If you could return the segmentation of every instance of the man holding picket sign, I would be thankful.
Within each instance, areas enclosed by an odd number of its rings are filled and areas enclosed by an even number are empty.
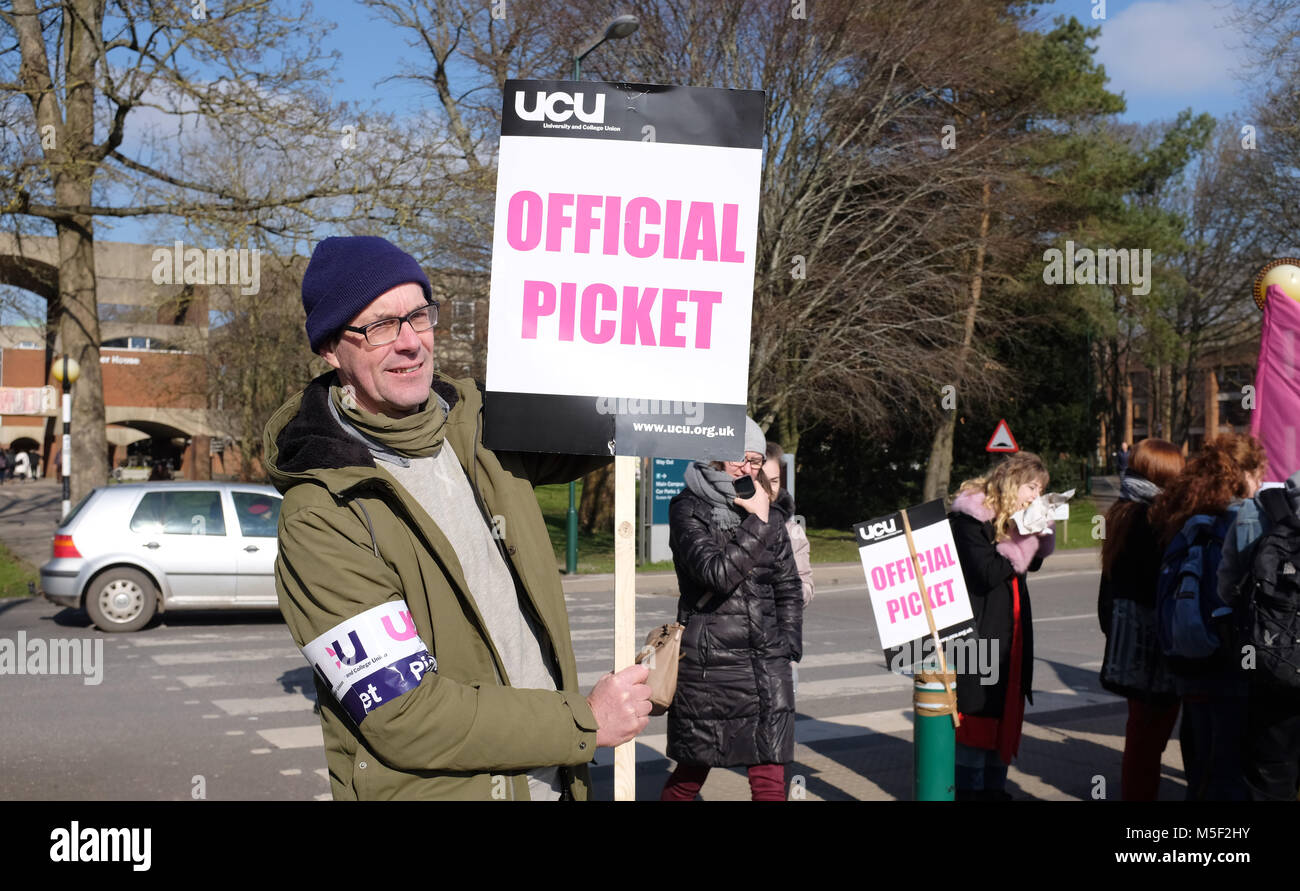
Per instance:
[[[302,282],[310,345],[335,369],[315,380],[276,413],[265,432],[265,464],[284,497],[280,518],[276,583],[282,614],[313,669],[334,799],[583,799],[590,789],[587,767],[597,747],[625,743],[646,727],[650,706],[646,669],[635,665],[602,678],[586,698],[577,692],[577,669],[556,562],[532,486],[571,479],[608,460],[488,449],[482,443],[482,396],[472,381],[447,379],[434,372],[433,340],[439,310],[418,262],[380,237],[327,238],[317,245]]]

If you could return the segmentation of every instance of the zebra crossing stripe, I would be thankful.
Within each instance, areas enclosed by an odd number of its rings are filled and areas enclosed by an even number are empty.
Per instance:
[[[268,714],[304,711],[312,711],[315,707],[315,702],[302,696],[283,695],[268,697],[212,700],[212,704],[225,711],[227,715],[234,716]]]
[[[275,659],[292,659],[302,662],[302,655],[291,648],[278,647],[273,649],[257,650],[242,650],[231,652],[207,652],[158,654],[150,657],[156,664],[165,666],[176,665],[194,665],[210,663],[225,663],[263,661]]]
[[[795,724],[795,745],[808,745],[835,740],[874,735],[911,735],[914,712],[908,706],[855,714],[818,718],[799,716]],[[1057,689],[1034,691],[1035,705],[1027,706],[1026,721],[1054,712],[1095,705],[1122,702],[1120,698],[1107,693],[1096,693]],[[636,739],[636,761],[641,762],[666,758],[667,741],[666,734],[643,735]],[[596,766],[612,765],[613,760],[612,749],[599,748],[595,758]]]
[[[878,658],[872,661],[865,651],[854,650],[810,655],[806,655],[798,664],[800,675],[797,699],[802,700],[872,694],[895,689],[911,689],[913,678],[884,671]],[[808,669],[842,668],[868,672],[846,677],[815,680],[809,679]],[[604,667],[579,672],[579,689],[587,690],[611,669],[607,663]],[[584,666],[589,666],[593,662],[583,659]]]
[[[319,722],[304,726],[257,730],[258,735],[273,746],[280,749],[286,749],[314,747],[324,747],[323,734]]]
[[[214,633],[205,633],[185,636],[142,638],[131,641],[132,646],[139,648],[147,648],[167,646],[200,645],[219,644],[223,646],[238,642],[284,640],[286,644],[292,645],[292,639],[287,635],[248,634],[238,635],[225,635]]]

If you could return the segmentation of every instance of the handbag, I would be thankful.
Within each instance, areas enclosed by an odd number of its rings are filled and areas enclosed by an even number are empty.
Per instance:
[[[657,627],[650,632],[646,639],[645,645],[637,654],[635,663],[646,665],[650,672],[646,684],[651,687],[652,716],[662,715],[668,710],[676,691],[679,661],[682,657],[681,642],[685,626],[675,622]]]
[[[1160,651],[1157,638],[1155,610],[1127,599],[1117,598],[1113,603],[1110,632],[1107,636],[1107,644],[1100,676],[1101,685],[1109,691],[1123,696],[1147,699],[1153,696],[1170,696],[1175,694],[1174,680]]]

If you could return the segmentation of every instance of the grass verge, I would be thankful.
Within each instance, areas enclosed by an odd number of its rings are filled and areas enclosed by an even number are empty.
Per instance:
[[[12,552],[0,542],[0,598],[10,598],[32,596],[28,584],[39,585],[39,572]]]
[[[1070,503],[1070,515],[1064,529],[1057,528],[1057,550],[1071,550],[1100,547],[1100,541],[1093,538],[1094,517],[1100,515],[1092,496],[1075,496]]]

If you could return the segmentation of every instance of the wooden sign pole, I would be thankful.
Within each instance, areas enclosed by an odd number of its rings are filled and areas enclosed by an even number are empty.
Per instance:
[[[633,665],[636,656],[635,549],[635,474],[637,456],[617,456],[615,460],[615,507],[614,514],[615,536],[614,645],[614,671]],[[614,749],[614,801],[635,801],[635,739]]]
[[[951,709],[951,715],[954,727],[960,727],[960,719],[957,708],[955,693],[947,683],[948,672],[945,653],[940,642],[921,567],[918,554],[914,543],[910,523],[906,509],[901,509],[900,513],[902,518],[907,545],[913,564],[914,572],[935,650],[938,656],[941,676],[945,679],[944,686]]]

